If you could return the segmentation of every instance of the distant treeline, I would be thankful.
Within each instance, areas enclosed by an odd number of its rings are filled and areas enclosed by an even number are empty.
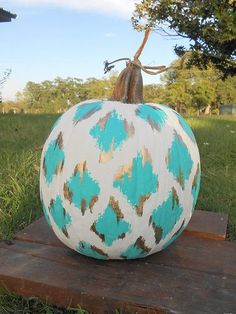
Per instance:
[[[224,104],[236,104],[236,77],[230,77],[223,81],[219,78],[217,71],[212,68],[205,70],[200,70],[196,68],[186,69],[172,70],[164,74],[161,78],[161,84],[144,85],[144,96],[145,102],[162,103],[170,106],[174,108],[179,112],[184,113],[209,112],[213,111],[217,112],[218,108]],[[77,78],[67,78],[65,79],[58,77],[51,81],[47,80],[40,83],[28,82],[23,91],[17,93],[17,100],[14,102],[6,102],[1,104],[0,112],[7,112],[11,111],[18,112],[43,113],[63,112],[72,106],[82,101],[89,99],[106,99],[110,97],[118,75],[114,74],[109,77],[102,79],[90,78],[84,81]]]

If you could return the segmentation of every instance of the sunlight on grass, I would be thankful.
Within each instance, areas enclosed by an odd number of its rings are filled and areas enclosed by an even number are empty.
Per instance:
[[[197,117],[187,119],[194,131],[199,147],[201,158],[202,175],[201,180],[201,188],[199,198],[197,204],[197,209],[219,212],[223,212],[229,214],[228,237],[231,240],[236,240],[236,119],[231,117]]]

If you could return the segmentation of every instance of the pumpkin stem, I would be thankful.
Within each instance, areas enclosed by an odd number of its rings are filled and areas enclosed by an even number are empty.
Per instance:
[[[151,32],[151,30],[149,27],[145,32],[144,38],[141,45],[140,46],[134,56],[134,61],[138,60],[145,46]]]
[[[168,66],[170,67],[162,66],[143,66],[139,60],[139,58],[146,44],[148,39],[151,32],[150,28],[145,31],[144,38],[140,46],[134,56],[133,62],[128,58],[121,58],[111,62],[105,61],[105,65],[104,70],[106,74],[109,71],[114,67],[113,63],[124,60],[127,61],[126,68],[122,71],[118,77],[112,96],[110,100],[133,104],[143,103],[143,81],[141,71],[142,70],[146,73],[152,75],[156,75],[164,72],[170,70],[178,69],[183,67],[184,62],[188,56],[186,53],[180,60],[180,66]]]
[[[126,67],[120,74],[117,80],[112,96],[110,100],[123,102],[124,103],[128,103],[132,104],[141,103],[143,102],[143,81],[140,66],[132,62],[129,62]]]
[[[141,64],[139,58],[142,52],[150,34],[151,29],[146,29],[144,37],[142,43],[135,54],[133,61],[129,60],[126,67],[120,74],[118,78],[112,95],[111,100],[119,101],[125,103],[130,103],[134,104],[143,102],[143,81],[141,71]],[[105,63],[109,68],[110,63]],[[117,60],[113,62],[112,63],[116,62]]]

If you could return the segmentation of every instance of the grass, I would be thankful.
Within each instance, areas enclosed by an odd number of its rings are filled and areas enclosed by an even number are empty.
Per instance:
[[[39,199],[39,181],[38,176],[40,156],[40,151],[39,147],[43,144],[49,132],[50,128],[58,115],[0,115],[0,239],[10,239],[16,231],[22,228],[41,215],[41,207]]]
[[[227,213],[229,217],[228,229],[227,236],[229,240],[234,241],[236,240],[236,119],[232,117],[217,117],[214,116],[210,117],[189,118],[187,120],[193,129],[197,140],[200,152],[202,173],[201,180],[201,188],[196,209],[200,209],[210,211]]]
[[[14,233],[23,228],[33,220],[40,216],[42,211],[39,199],[39,181],[38,177],[39,173],[40,147],[44,142],[49,132],[51,127],[59,115],[0,115],[0,240],[12,238]],[[232,241],[236,241],[236,119],[231,117],[219,117],[191,117],[187,119],[194,131],[199,147],[201,158],[202,175],[201,182],[201,188],[196,210],[197,209],[219,212],[223,212],[229,214],[228,239]],[[11,313],[30,313],[34,314],[41,313],[85,313],[81,310],[64,310],[56,308],[34,299],[25,299],[18,297],[5,294],[0,296],[0,314]]]
[[[77,309],[69,308],[65,310],[66,309],[59,308],[43,302],[36,298],[31,298],[25,299],[15,295],[9,294],[4,294],[0,295],[0,313],[3,314],[85,314],[89,312],[83,310],[79,308]]]

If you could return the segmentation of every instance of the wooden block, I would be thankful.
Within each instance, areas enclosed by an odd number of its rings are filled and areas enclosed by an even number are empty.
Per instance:
[[[86,263],[79,260],[78,264],[73,266],[56,261],[17,252],[10,249],[0,248],[0,258],[1,262],[0,275],[0,282],[11,291],[24,296],[36,296],[58,305],[65,306],[75,306],[79,305],[92,313],[112,313],[116,308],[126,312],[131,311],[141,313],[236,313],[235,295],[236,287],[236,274],[231,275],[214,274],[203,271],[198,271],[146,262],[146,259],[127,262],[118,262],[120,267],[114,267],[112,262],[99,262],[90,259],[91,263]]]
[[[102,261],[93,259],[82,255],[64,246],[59,247],[21,241],[17,240],[12,242],[12,245],[8,245],[4,243],[0,243],[0,248],[4,248],[14,252],[21,253],[41,258],[52,261],[60,261],[60,263],[74,267],[91,264],[103,265],[105,267],[127,267],[125,266],[131,267],[135,263],[143,265],[143,263],[161,265],[198,271],[221,275],[236,275],[236,244],[228,241],[220,241],[182,236],[167,248],[167,249],[145,258],[145,259],[125,261]]]
[[[185,235],[189,235],[197,237],[211,239],[220,240],[224,240],[226,239],[228,219],[228,215],[227,214],[211,212],[204,211],[200,210],[196,210],[193,214],[189,224],[185,230],[185,232],[184,230]]]
[[[183,235],[189,235],[204,238],[220,240],[225,240],[226,236],[228,217],[226,214],[222,214],[203,211],[194,211],[194,212],[189,224],[185,230]],[[34,222],[23,230],[16,234],[15,239],[19,240],[32,242],[36,243],[40,243],[53,246],[63,246],[63,244],[59,241],[45,221],[44,216],[38,220]]]
[[[41,216],[41,218],[32,223],[22,230],[18,232],[15,236],[15,239],[25,241],[44,244],[46,245],[57,246],[64,246],[64,244],[59,240],[51,229],[46,222],[45,218]]]
[[[153,313],[236,313],[235,293],[236,289],[236,244],[225,241],[217,241],[212,239],[223,239],[226,233],[227,216],[208,212],[196,211],[185,233],[167,249],[144,259],[131,261],[101,261],[83,256],[64,246],[56,237],[43,218],[35,222],[17,234],[11,246],[4,242],[0,242],[0,283],[10,291],[26,297],[36,296],[54,304],[66,307],[79,305],[92,313],[112,313],[117,308],[124,312]]]

